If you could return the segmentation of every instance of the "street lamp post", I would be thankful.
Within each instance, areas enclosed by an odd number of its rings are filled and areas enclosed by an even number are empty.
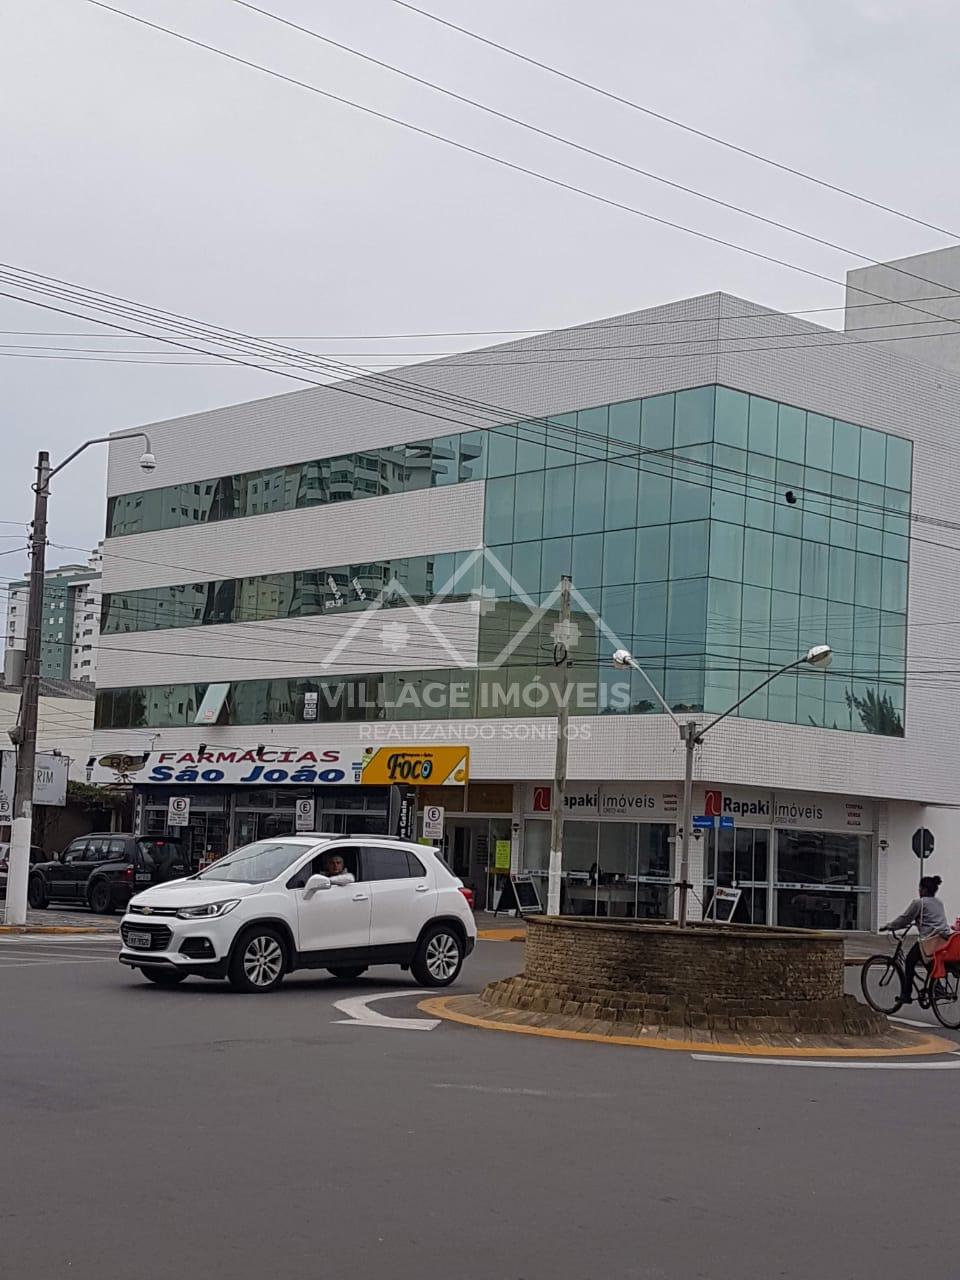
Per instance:
[[[621,668],[631,668],[640,674],[654,693],[658,701],[677,727],[685,748],[685,764],[681,822],[679,867],[677,887],[679,891],[677,918],[680,927],[686,926],[688,892],[691,887],[689,880],[689,840],[692,823],[692,788],[694,752],[701,745],[706,734],[717,724],[735,711],[749,699],[785,672],[805,664],[820,667],[828,666],[832,656],[831,647],[825,643],[812,647],[803,655],[776,670],[753,689],[700,729],[694,719],[681,723],[641,666],[626,649],[617,650],[612,657],[614,665]]]
[[[6,896],[5,921],[6,925],[23,925],[26,921],[30,849],[32,841],[32,800],[34,783],[40,678],[40,661],[48,499],[50,480],[85,449],[94,444],[130,438],[142,438],[147,446],[138,463],[145,472],[153,472],[157,464],[146,432],[138,430],[109,437],[99,437],[86,441],[54,468],[50,468],[48,452],[39,451],[36,470],[34,515],[32,524],[26,643],[18,724],[10,735],[17,748],[17,763]]]

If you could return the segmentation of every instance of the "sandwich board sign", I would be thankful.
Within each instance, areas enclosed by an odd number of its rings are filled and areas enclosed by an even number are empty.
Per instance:
[[[730,887],[717,886],[704,918],[725,924],[731,922],[742,895],[742,890]]]

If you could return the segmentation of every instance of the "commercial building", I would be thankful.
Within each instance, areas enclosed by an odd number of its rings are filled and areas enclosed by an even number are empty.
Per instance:
[[[670,912],[683,755],[677,729],[639,674],[614,670],[612,652],[628,647],[678,718],[707,722],[816,643],[833,646],[830,671],[796,668],[778,678],[710,732],[696,758],[695,813],[706,819],[693,846],[694,915],[718,883],[741,888],[737,919],[818,927],[869,928],[893,912],[916,885],[915,831],[932,831],[935,850],[924,866],[946,876],[957,788],[955,663],[959,500],[956,490],[960,377],[742,299],[715,293],[402,370],[150,425],[158,467],[145,481],[135,440],[112,443],[93,777],[133,780],[141,828],[164,830],[171,797],[189,800],[188,831],[195,853],[218,854],[242,841],[294,828],[295,819],[358,835],[394,827],[411,782],[421,805],[444,807],[447,857],[489,904],[500,871],[529,872],[545,897],[557,700],[569,697],[570,733],[562,910],[644,919]],[[562,574],[573,576],[573,627],[558,631],[558,588]]]
[[[101,565],[99,550],[92,554],[87,564],[70,564],[47,570],[44,581],[41,642],[41,676],[50,679],[93,683],[96,678],[101,596]],[[11,582],[8,594],[4,663],[6,683],[19,684],[26,644],[27,609],[29,585],[26,580]]]

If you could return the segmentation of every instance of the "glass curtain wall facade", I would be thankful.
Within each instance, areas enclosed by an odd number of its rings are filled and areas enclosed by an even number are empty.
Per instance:
[[[587,410],[556,420],[577,431],[575,457],[538,426],[523,423],[490,439],[486,463],[485,542],[498,561],[485,567],[485,586],[500,595],[504,569],[511,579],[513,603],[554,601],[561,574],[571,574],[583,616],[593,610],[613,635],[636,656],[675,711],[723,711],[775,669],[825,640],[835,649],[832,672],[789,673],[744,705],[740,715],[783,722],[895,735],[903,734],[905,652],[912,448],[910,441],[723,387],[709,386]],[[596,653],[599,711],[656,709],[638,675],[629,708],[604,705],[603,686],[609,679],[609,635]],[[516,621],[509,613],[493,611],[481,620],[481,658],[498,653]],[[578,667],[591,660],[590,646],[582,645],[575,653]]]
[[[657,710],[645,683],[634,672],[628,698],[612,698],[609,654],[618,643],[631,649],[674,710],[719,712],[811,645],[825,641],[835,650],[832,670],[788,673],[746,703],[738,714],[759,719],[897,736],[903,733],[912,447],[908,440],[724,387],[707,386],[368,453],[250,475],[211,480],[211,492],[244,492],[248,502],[208,507],[180,501],[180,522],[237,517],[262,509],[266,475],[270,510],[440,484],[485,478],[484,553],[441,553],[406,571],[415,598],[459,597],[481,587],[487,599],[479,621],[479,671],[424,671],[348,677],[233,682],[224,723],[298,722],[305,692],[321,691],[321,719],[418,718],[424,709],[444,718],[556,714],[554,704],[510,703],[502,691],[550,678],[559,577],[573,576],[577,630],[573,711],[582,714],[644,713]],[[104,599],[105,628],[124,630],[229,620],[278,617],[362,604],[352,580],[382,583],[387,562],[157,590]],[[98,697],[97,727],[121,728],[189,723],[205,685],[104,690]],[[163,527],[165,504],[177,505],[172,489],[112,499],[110,533]],[[433,701],[403,703],[404,690],[430,685]],[[373,489],[357,488],[357,477],[378,476]],[[303,476],[328,476],[331,483],[307,486]]]

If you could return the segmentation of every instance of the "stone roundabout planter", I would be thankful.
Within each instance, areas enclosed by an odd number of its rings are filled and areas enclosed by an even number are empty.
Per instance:
[[[672,924],[624,923],[541,916],[527,919],[524,974],[489,984],[479,997],[485,1006],[644,1027],[758,1035],[877,1036],[891,1030],[885,1018],[851,996],[843,995],[843,938],[825,933],[770,928],[697,924],[682,930]]]

